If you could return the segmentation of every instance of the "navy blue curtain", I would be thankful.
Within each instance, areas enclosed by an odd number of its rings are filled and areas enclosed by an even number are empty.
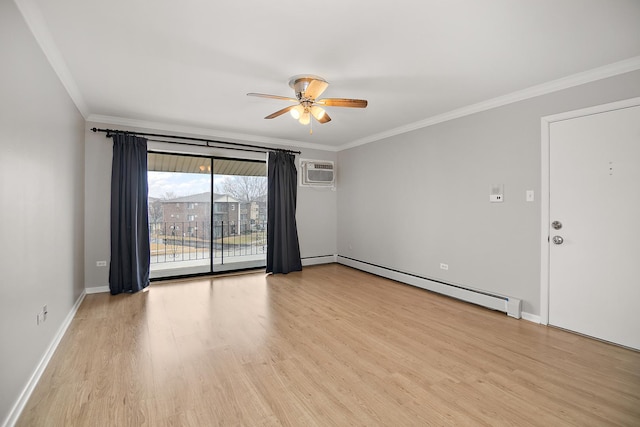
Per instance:
[[[109,281],[110,293],[114,295],[126,292],[130,293],[140,291],[149,285],[150,257],[150,250],[148,216],[147,144],[147,139],[124,133],[112,134],[113,142],[113,152],[111,194],[111,257],[109,275]]]
[[[297,183],[297,171],[295,165],[295,156],[286,152],[278,151],[269,153],[268,162],[267,249],[267,260],[266,273],[288,273],[292,271],[301,271],[302,269],[296,221]]]

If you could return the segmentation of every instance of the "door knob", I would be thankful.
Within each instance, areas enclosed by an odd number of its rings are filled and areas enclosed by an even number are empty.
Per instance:
[[[554,244],[559,245],[561,245],[562,244],[564,240],[563,237],[559,236],[555,235],[557,236],[553,236],[552,240]]]

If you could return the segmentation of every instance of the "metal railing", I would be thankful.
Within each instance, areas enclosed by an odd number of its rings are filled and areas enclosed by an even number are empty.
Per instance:
[[[266,221],[260,222],[243,221],[239,223],[226,221],[216,221],[212,224],[206,221],[174,221],[150,223],[149,228],[151,255],[151,263],[165,263],[195,260],[210,260],[213,253],[213,259],[220,259],[222,263],[228,258],[252,255],[266,254],[267,241],[266,226]]]

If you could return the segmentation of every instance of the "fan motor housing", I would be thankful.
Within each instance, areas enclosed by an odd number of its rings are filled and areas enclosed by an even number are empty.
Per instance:
[[[316,80],[326,82],[324,78],[314,75],[297,75],[290,78],[289,82],[289,86],[294,89],[295,92],[298,99],[300,99],[303,93],[305,92],[311,81]]]

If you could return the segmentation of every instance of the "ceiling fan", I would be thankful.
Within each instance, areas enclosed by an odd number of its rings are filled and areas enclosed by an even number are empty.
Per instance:
[[[331,98],[317,99],[325,91],[329,84],[326,80],[321,77],[310,75],[297,75],[290,78],[289,82],[289,86],[294,89],[296,98],[257,93],[248,93],[247,96],[252,96],[290,101],[296,103],[277,111],[265,117],[265,119],[273,119],[288,112],[303,125],[311,124],[311,116],[322,124],[329,122],[331,119],[323,107],[338,107],[361,108],[367,107],[368,101],[359,99]]]

